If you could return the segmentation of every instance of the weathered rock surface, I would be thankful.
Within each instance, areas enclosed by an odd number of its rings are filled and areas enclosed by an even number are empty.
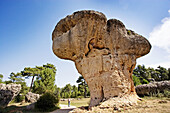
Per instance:
[[[1,82],[0,87],[0,107],[6,107],[15,96],[17,96],[21,89],[21,85],[19,84],[12,84],[14,83],[10,84],[5,85],[7,84],[2,84]]]
[[[136,86],[135,91],[136,89],[137,94],[140,96],[149,95],[150,94],[157,93],[159,90],[160,92],[166,90],[170,90],[170,81],[161,81],[159,82],[152,82],[148,84],[145,84]]]
[[[132,102],[136,102],[138,98],[135,91],[134,85],[132,79],[132,72],[136,64],[136,59],[150,52],[151,46],[147,39],[142,36],[135,33],[134,31],[126,29],[124,24],[118,20],[114,19],[107,20],[104,14],[96,11],[85,10],[83,11],[79,11],[67,16],[59,21],[54,30],[52,35],[53,43],[53,51],[58,58],[66,59],[74,61],[77,69],[79,73],[83,75],[89,87],[91,98],[90,106],[94,106],[98,104],[103,101],[107,100],[111,98],[119,98],[128,97],[127,102],[131,101]]]
[[[40,95],[39,94],[31,93],[33,92],[28,92],[25,97],[26,97],[26,101],[31,102],[32,103],[37,102],[38,98],[39,100]]]

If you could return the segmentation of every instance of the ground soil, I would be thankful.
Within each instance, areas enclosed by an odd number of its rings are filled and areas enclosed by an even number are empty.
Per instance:
[[[55,110],[52,112],[50,113],[67,113],[71,111],[73,113],[106,113],[119,113],[117,112],[126,113],[170,113],[170,98],[162,98],[150,97],[147,97],[143,98],[143,101],[139,101],[138,104],[139,105],[129,106],[123,106],[125,107],[118,109],[113,108],[115,107],[104,108],[94,107],[90,110],[87,110],[88,107],[87,106],[88,102],[89,104],[89,99],[76,100],[72,100],[73,105],[74,103],[74,102],[77,103],[78,100],[78,103],[84,102],[84,106],[86,106],[86,107],[81,107],[77,108],[71,104],[71,107],[68,107],[65,101],[65,106],[63,101],[62,104],[60,102],[61,108],[62,109]],[[11,104],[6,108],[7,113],[12,113],[16,112],[25,113],[23,112],[22,111],[22,107],[24,104],[24,106],[28,104],[29,103],[23,104],[22,105],[18,103],[19,104]],[[86,102],[84,101],[86,100]],[[75,104],[76,105],[78,104]]]
[[[88,112],[89,113],[115,113],[119,112],[126,113],[170,113],[170,98],[156,98],[147,97],[143,98],[143,100],[138,102],[138,105],[129,106],[125,106],[122,108],[117,109],[117,108],[115,109],[114,107],[104,108],[95,107],[90,110],[87,110],[83,108],[79,109],[81,108],[74,109],[73,113],[84,113]]]

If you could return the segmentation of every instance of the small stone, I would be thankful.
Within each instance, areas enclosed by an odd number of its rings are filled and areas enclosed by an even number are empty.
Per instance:
[[[167,101],[165,100],[161,100],[157,103],[167,103]]]
[[[114,110],[119,110],[118,107],[114,107]]]

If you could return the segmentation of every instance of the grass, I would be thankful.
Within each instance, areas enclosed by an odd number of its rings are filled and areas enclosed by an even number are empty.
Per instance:
[[[143,101],[138,102],[138,105],[134,106],[127,107],[127,109],[125,109],[121,110],[125,113],[136,113],[134,112],[141,113],[146,113],[144,112],[151,113],[170,113],[170,98],[165,97],[161,98],[155,97],[145,97],[144,96]],[[19,103],[12,103],[14,104],[10,104],[7,108],[3,109],[3,112],[0,108],[0,113],[2,112],[3,113],[20,113],[24,112],[22,113],[39,112],[39,113],[41,112],[37,110],[27,111],[23,110],[27,104],[20,105]],[[89,102],[90,102],[90,98],[83,98],[79,100],[75,99],[72,99],[71,102],[71,106],[81,107],[82,106],[88,106]],[[60,101],[59,104],[68,105],[68,101],[67,100],[65,101]],[[105,111],[106,110],[107,113],[113,112],[113,109],[108,109],[108,112],[107,109],[103,109],[101,109]],[[93,111],[96,112],[97,112],[97,110]]]
[[[72,99],[71,102],[71,106],[81,107],[82,106],[88,106],[90,102],[90,98],[83,98],[79,100],[77,99]],[[67,100],[65,101],[60,101],[59,104],[68,105],[68,101]]]
[[[39,113],[43,113],[38,109],[26,110],[26,106],[30,104],[31,103],[21,103],[23,104],[19,103],[11,103],[5,108],[0,108],[0,113],[36,113],[34,112]],[[49,110],[49,112],[53,111],[57,109],[58,109],[60,108],[56,106],[56,107],[49,109],[48,109],[47,113]]]
[[[143,101],[140,101],[137,106],[132,107],[134,106],[132,106],[130,109],[123,111],[126,113],[126,112],[129,113],[134,113],[136,112],[141,113],[145,112],[150,113],[170,113],[170,100],[169,100],[170,98],[165,97],[161,98],[155,97],[147,97],[147,96],[143,98]]]
[[[164,97],[159,98],[157,97],[145,97],[141,99],[144,101],[140,101],[139,100],[138,105],[130,106],[126,106],[121,109],[119,110],[121,111],[114,111],[113,108],[100,109],[99,107],[95,107],[91,110],[93,111],[88,111],[90,112],[99,113],[97,112],[108,113],[118,112],[129,113],[170,113],[170,98]],[[83,99],[81,100],[72,100],[72,105],[79,105],[76,107],[79,107],[83,105],[83,106],[85,105],[89,105],[87,104],[90,99]],[[76,109],[76,113],[84,113],[89,112],[87,111],[83,109]],[[61,102],[60,103],[60,104],[64,104],[67,105],[67,101]]]

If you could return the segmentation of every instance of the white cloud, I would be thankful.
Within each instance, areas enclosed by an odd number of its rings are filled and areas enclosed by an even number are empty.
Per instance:
[[[152,46],[156,46],[164,49],[169,53],[170,53],[170,17],[167,17],[162,20],[162,24],[158,26],[156,26],[150,34],[149,39],[150,43],[151,41]],[[170,10],[168,10],[168,11],[170,15]]]
[[[154,64],[146,65],[146,67],[158,68],[156,67],[161,66],[168,69],[169,67],[170,69],[170,62],[160,62],[162,63]]]

